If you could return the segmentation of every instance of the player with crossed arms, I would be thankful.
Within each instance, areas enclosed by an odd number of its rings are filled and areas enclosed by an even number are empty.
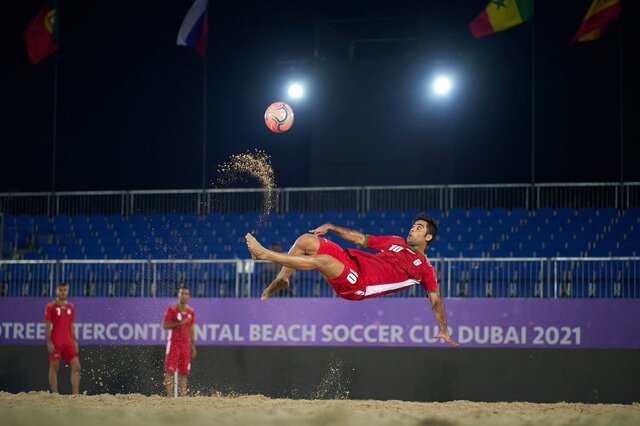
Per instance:
[[[344,228],[328,223],[321,226],[298,238],[288,253],[279,253],[265,248],[249,232],[245,237],[248,248],[254,259],[271,261],[282,266],[281,270],[262,294],[261,299],[265,300],[278,290],[288,288],[289,278],[294,270],[318,270],[332,287],[338,296],[348,300],[362,300],[400,291],[414,285],[420,285],[425,288],[440,330],[436,338],[442,339],[453,346],[457,346],[448,333],[444,304],[440,296],[435,271],[423,252],[437,235],[438,230],[436,220],[422,213],[416,217],[406,239],[396,236],[382,236],[366,235],[361,232]],[[322,236],[330,231],[349,242],[378,252],[374,254],[357,249],[344,249]]]

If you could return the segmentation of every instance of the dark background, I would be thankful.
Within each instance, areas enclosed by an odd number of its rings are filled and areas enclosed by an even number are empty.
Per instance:
[[[639,154],[637,125],[631,112],[637,95],[628,88],[639,70],[630,63],[636,49],[633,34],[638,4],[626,0],[621,18],[612,22],[600,40],[568,46],[591,2],[536,0],[535,20],[475,41],[468,29],[469,22],[486,6],[487,0],[421,0],[400,2],[316,0],[305,2],[212,1],[209,8],[210,29],[207,62],[207,95],[206,186],[216,179],[216,167],[234,153],[261,148],[272,156],[278,186],[306,186],[532,182],[532,83],[535,87],[535,182],[640,181],[640,168],[633,166]],[[2,144],[0,191],[20,191],[202,188],[202,123],[203,61],[193,50],[174,45],[178,29],[192,1],[153,2],[61,0],[60,48],[58,55],[58,126],[55,185],[52,178],[54,55],[34,66],[29,63],[21,33],[44,5],[44,0],[5,1],[0,19],[0,140]],[[271,134],[262,121],[264,110],[271,101],[287,100],[286,86],[293,77],[307,82],[307,97],[291,102],[297,121],[287,134]],[[446,102],[429,98],[426,85],[439,69],[456,74],[456,90]],[[349,41],[393,37],[391,42],[357,43],[350,60]],[[535,51],[532,56],[532,29],[535,35]],[[620,129],[625,128],[622,152]]]
[[[362,399],[424,401],[522,401],[546,403],[565,402],[600,403],[635,403],[640,397],[640,390],[637,385],[640,375],[637,350],[582,350],[448,348],[298,347],[251,347],[199,346],[197,359],[193,360],[189,386],[191,392],[209,395],[219,392],[225,395],[260,394],[270,397],[312,399]],[[164,394],[160,364],[164,355],[164,347],[160,346],[89,346],[81,347],[79,356],[82,367],[81,391],[89,394],[120,393]],[[46,346],[7,345],[0,354],[0,389],[13,393],[48,389]],[[58,375],[59,391],[64,394],[70,393],[70,369],[61,367]]]

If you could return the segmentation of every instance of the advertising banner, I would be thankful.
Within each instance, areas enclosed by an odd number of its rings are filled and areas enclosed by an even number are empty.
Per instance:
[[[427,298],[381,298],[355,302],[334,298],[275,298],[265,301],[254,299],[233,299],[193,298],[190,302],[196,313],[195,336],[198,345],[331,346],[441,347],[449,346],[433,338],[439,330]],[[452,337],[464,347],[513,348],[640,348],[640,300],[626,299],[453,299],[445,299],[449,329]],[[158,345],[165,343],[167,334],[162,328],[163,313],[177,299],[151,298],[76,298],[72,300],[76,313],[75,330],[79,345]],[[0,344],[45,345],[44,307],[52,299],[34,298],[0,298]]]

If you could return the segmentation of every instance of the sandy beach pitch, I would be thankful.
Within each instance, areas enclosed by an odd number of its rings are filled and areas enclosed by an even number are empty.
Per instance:
[[[51,426],[75,424],[128,425],[173,425],[177,424],[200,425],[301,425],[361,425],[365,426],[386,425],[541,425],[640,425],[640,402],[631,405],[558,403],[552,404],[514,403],[486,403],[463,401],[436,403],[360,400],[306,400],[272,399],[261,396],[198,396],[174,399],[136,394],[118,395],[53,395],[46,392],[34,392],[15,394],[0,392],[0,417],[6,425],[22,424]]]

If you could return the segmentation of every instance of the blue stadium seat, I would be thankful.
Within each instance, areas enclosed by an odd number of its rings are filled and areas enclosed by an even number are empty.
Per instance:
[[[89,246],[84,248],[84,254],[87,259],[103,259],[104,257],[104,253],[101,247],[97,246]]]
[[[517,220],[526,219],[530,217],[530,213],[527,209],[523,208],[514,208],[509,211],[509,216],[512,218]]]
[[[251,229],[265,246],[278,241],[286,251],[299,235],[328,220],[369,233],[406,235],[413,213],[395,210],[368,212],[362,216],[354,210],[317,212],[290,212],[279,216],[270,215],[256,228],[257,213],[208,214],[202,218],[194,214],[148,215],[133,215],[125,219],[122,215],[57,216],[50,219],[44,216],[5,217],[3,252],[7,255],[16,237],[27,250],[24,259],[165,259],[169,258],[220,259],[247,258],[248,254],[243,239],[244,232]],[[541,209],[530,214],[527,209],[452,209],[445,217],[439,209],[425,212],[439,220],[440,236],[427,251],[428,258],[522,257],[640,256],[640,212],[629,209],[623,211],[586,208],[580,209]],[[235,275],[214,276],[212,271],[195,270],[182,278],[203,295],[225,297],[235,292]],[[136,277],[118,275],[117,271],[95,268],[87,271],[95,276],[94,282],[117,282],[112,289],[113,294],[129,295],[132,287],[139,293],[141,286]],[[508,267],[503,265],[494,269],[468,269],[467,296],[486,296],[491,280],[490,271],[504,273]],[[332,289],[311,271],[295,275],[308,277],[309,286],[292,286],[291,294],[322,295],[333,297]],[[540,294],[537,285],[540,269],[519,269],[520,278],[517,297],[533,297]],[[491,297],[508,297],[513,293],[509,286],[494,286],[490,289]],[[632,292],[629,277],[635,272],[626,271],[621,279],[621,295]],[[173,296],[174,284],[166,280],[160,284],[160,293]],[[20,290],[29,294],[41,293],[42,284],[35,283]],[[577,281],[577,274],[571,283],[573,292],[590,284]],[[257,295],[263,290],[258,286],[249,290]],[[9,269],[2,268],[2,277],[9,277]],[[456,269],[454,279],[460,279],[462,271]],[[598,286],[595,291],[605,291]]]
[[[543,208],[539,208],[533,212],[535,217],[543,217],[548,218],[555,217],[555,212],[552,208],[546,207],[541,207]]]
[[[15,218],[15,229],[19,231],[26,231],[31,232],[33,228],[33,218],[29,215],[20,215]]]
[[[90,215],[88,218],[88,222],[90,225],[92,229],[106,229],[108,224],[107,219],[104,215],[100,215],[94,214],[95,215]]]
[[[40,233],[53,233],[53,224],[49,216],[45,215],[37,215],[33,217],[33,225],[35,226],[35,230]]]
[[[469,210],[468,215],[469,217],[476,218],[487,218],[489,215],[488,210],[483,208],[473,208]]]
[[[124,254],[124,251],[122,247],[116,244],[108,244],[103,247],[104,251],[104,257],[107,259],[122,259]]]
[[[570,208],[560,208],[555,211],[555,217],[562,218],[568,218],[575,217],[576,215],[576,209]]]
[[[610,218],[614,218],[619,216],[619,211],[615,208],[611,207],[608,207],[604,208],[600,208],[598,211],[598,216]]]

